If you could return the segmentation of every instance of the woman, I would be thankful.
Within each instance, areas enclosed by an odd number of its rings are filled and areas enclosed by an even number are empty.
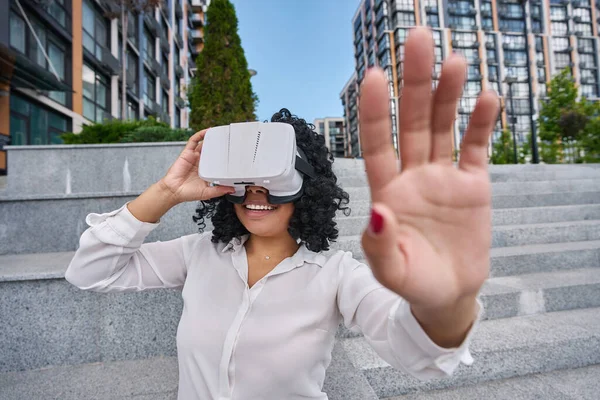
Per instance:
[[[333,217],[337,209],[344,210],[349,196],[337,186],[323,138],[314,133],[304,121],[293,117],[284,109],[272,120],[292,124],[298,141],[319,176],[306,182],[305,195],[294,203],[269,205],[264,187],[248,187],[245,203],[233,205],[222,197],[233,189],[209,186],[198,177],[199,155],[205,130],[195,134],[165,176],[141,195],[112,213],[87,215],[88,229],[82,236],[79,247],[65,277],[79,288],[98,291],[135,291],[156,288],[182,288],[184,307],[177,333],[179,372],[179,399],[327,399],[322,387],[339,323],[362,332],[372,347],[390,364],[423,379],[450,375],[460,362],[470,363],[468,340],[482,308],[475,298],[488,274],[491,237],[491,201],[487,162],[487,141],[498,114],[498,99],[492,91],[481,94],[463,142],[458,169],[453,167],[451,137],[456,105],[465,80],[466,60],[454,54],[445,61],[438,89],[432,94],[433,39],[427,29],[417,28],[409,36],[405,49],[404,86],[400,112],[402,174],[398,174],[396,158],[390,140],[387,80],[382,70],[369,70],[360,89],[361,141],[373,205],[371,221],[361,240],[370,268],[341,251],[327,255],[322,252],[338,234]],[[203,201],[195,219],[203,228],[204,218],[213,217],[213,232],[189,235],[171,241],[141,244],[170,208],[184,201]]]

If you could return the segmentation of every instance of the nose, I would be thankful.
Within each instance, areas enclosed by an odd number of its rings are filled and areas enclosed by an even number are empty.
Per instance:
[[[268,190],[266,188],[259,186],[248,186],[246,189],[247,192],[255,194],[259,194],[258,193],[266,195],[268,194]]]

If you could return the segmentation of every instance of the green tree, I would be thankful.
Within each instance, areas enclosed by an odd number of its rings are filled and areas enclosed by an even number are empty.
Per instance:
[[[561,155],[561,144],[564,139],[570,137],[571,122],[578,121],[578,118],[573,118],[572,112],[578,111],[577,102],[577,88],[571,75],[569,68],[565,68],[558,74],[552,78],[548,88],[548,99],[542,104],[539,117],[539,137],[542,142],[540,145],[540,154],[543,161],[547,163],[556,163],[560,161]]]
[[[579,136],[579,141],[582,157],[576,162],[596,163],[600,163],[600,102],[586,102],[585,104],[588,121]]]
[[[492,164],[515,164],[513,141],[512,134],[508,129],[504,129],[501,134],[499,140],[494,143],[492,150],[492,154],[490,160]]]
[[[257,119],[255,112],[258,99],[252,88],[247,63],[238,32],[238,22],[234,7],[229,0],[212,0],[207,11],[207,18],[208,22],[205,28],[205,45],[202,51],[196,59],[197,72],[190,85],[188,96],[191,108],[190,125],[196,130],[213,126],[224,125],[237,122],[253,121]]]

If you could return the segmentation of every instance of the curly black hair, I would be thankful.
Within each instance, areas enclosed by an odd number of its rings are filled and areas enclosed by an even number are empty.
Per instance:
[[[324,137],[315,132],[315,126],[294,115],[287,109],[283,108],[272,116],[271,122],[279,122],[291,124],[295,130],[297,146],[303,150],[308,160],[315,170],[316,178],[305,178],[304,195],[294,202],[295,209],[289,224],[288,231],[293,238],[306,245],[309,250],[316,252],[329,250],[330,242],[335,241],[339,233],[334,218],[337,210],[341,210],[346,216],[350,214],[350,208],[346,206],[349,202],[349,194],[342,189],[337,183],[337,178],[332,169],[334,158],[326,146]],[[211,219],[213,227],[211,242],[216,243],[227,243],[232,239],[249,233],[237,217],[233,204],[222,197],[199,202],[193,221],[197,223],[200,233],[206,228],[205,219]]]

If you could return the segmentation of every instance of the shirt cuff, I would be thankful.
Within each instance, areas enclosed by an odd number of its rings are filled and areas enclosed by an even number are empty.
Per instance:
[[[85,220],[87,224],[91,227],[96,237],[106,243],[124,246],[141,246],[147,235],[159,225],[161,221],[160,219],[155,223],[144,222],[137,219],[129,210],[127,206],[130,201],[118,209],[110,212],[101,214],[93,213],[88,214]]]
[[[403,336],[412,339],[413,348],[412,353],[415,353],[415,347],[420,350],[419,354],[413,354],[413,357],[408,357],[411,364],[409,368],[415,372],[433,368],[441,371],[450,376],[461,362],[467,365],[471,365],[473,360],[468,347],[473,334],[481,319],[483,312],[483,305],[478,298],[477,302],[479,309],[475,320],[462,343],[458,347],[452,348],[443,348],[434,343],[423,329],[412,313],[409,303],[402,298],[390,311],[390,324],[391,334],[403,332],[404,334],[392,336],[400,339]],[[397,351],[405,352],[407,345],[391,344],[397,354],[403,355]]]

